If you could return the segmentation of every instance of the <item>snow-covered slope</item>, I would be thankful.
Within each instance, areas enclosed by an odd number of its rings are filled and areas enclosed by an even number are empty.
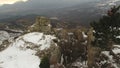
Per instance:
[[[52,43],[52,39],[55,39],[55,37],[50,35],[45,35],[42,33],[36,32],[32,32],[34,33],[29,33],[22,36],[21,36],[14,41],[14,42],[10,44],[8,48],[7,48],[3,51],[0,52],[0,68],[39,68],[40,60],[40,58],[39,57],[35,55],[37,51],[38,50],[42,50],[46,49],[50,47]]]

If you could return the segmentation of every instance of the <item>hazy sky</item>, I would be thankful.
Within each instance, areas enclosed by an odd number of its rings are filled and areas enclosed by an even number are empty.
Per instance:
[[[0,5],[7,4],[13,4],[18,1],[28,1],[26,0],[0,0]]]

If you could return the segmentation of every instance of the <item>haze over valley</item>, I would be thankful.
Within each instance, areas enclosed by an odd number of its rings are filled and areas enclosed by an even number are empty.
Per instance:
[[[43,0],[45,1],[41,0],[30,0],[26,1],[19,1],[12,4],[4,4],[0,6],[0,21],[1,23],[8,20],[9,22],[9,20],[13,22],[14,22],[20,18],[23,18],[27,16],[31,16],[31,18],[31,19],[35,19],[33,18],[32,17],[33,17],[37,15],[46,16],[50,18],[53,17],[55,17],[61,21],[67,22],[71,24],[71,23],[75,25],[75,26],[77,25],[81,25],[88,26],[90,22],[91,22],[98,19],[105,14],[110,7],[114,5],[118,5],[119,4],[119,0],[83,0],[85,1],[79,0],[59,0],[61,1],[57,0]],[[34,15],[32,16],[30,15]],[[7,21],[6,23],[8,23]],[[11,19],[12,18],[14,19]]]

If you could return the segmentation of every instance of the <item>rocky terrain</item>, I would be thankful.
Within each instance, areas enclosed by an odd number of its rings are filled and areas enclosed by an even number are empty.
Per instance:
[[[98,47],[95,47],[91,46],[91,42],[95,39],[93,35],[94,30],[92,28],[90,29],[85,28],[81,27],[76,28],[72,29],[64,28],[53,28],[51,22],[49,18],[43,17],[37,17],[35,23],[28,27],[23,33],[18,33],[22,31],[18,31],[12,30],[12,33],[5,31],[0,31],[0,68],[41,68],[42,64],[48,62],[51,68],[94,68],[119,68],[120,66],[120,46],[115,44],[112,44],[112,42],[110,42],[110,45],[112,45],[109,50],[105,50]],[[47,56],[48,61],[47,60],[45,61],[42,59],[46,58]]]

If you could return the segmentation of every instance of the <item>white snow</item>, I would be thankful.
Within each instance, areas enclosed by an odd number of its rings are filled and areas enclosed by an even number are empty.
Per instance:
[[[85,32],[82,32],[84,38],[87,38],[87,34],[86,36]]]
[[[50,24],[47,25],[50,27],[52,27],[52,25]]]
[[[116,49],[112,50],[115,54],[116,54],[120,53],[120,49]]]
[[[20,46],[20,47],[23,47],[23,48],[27,46],[31,46],[31,45],[27,45],[27,44],[26,45],[23,43],[28,42],[33,44],[37,46],[40,46],[40,50],[43,50],[49,48],[51,43],[52,43],[52,39],[56,39],[56,37],[50,35],[45,35],[43,33],[39,33],[39,32],[33,32],[33,33],[29,33],[23,36],[22,36],[17,39],[16,42],[19,42],[19,43],[15,44],[15,46]],[[21,43],[19,44],[19,43]],[[22,45],[21,45],[22,44]]]
[[[43,50],[49,48],[52,42],[52,39],[55,39],[55,37],[50,35],[45,35],[42,33],[36,32],[32,32],[34,33],[29,33],[19,37],[20,38],[17,38],[14,42],[10,44],[8,48],[1,52],[0,53],[0,68],[39,68],[40,60],[40,58],[39,57],[35,55],[37,51],[33,49],[27,48],[25,47],[30,46],[36,46],[36,45],[40,47],[37,49]]]
[[[120,38],[120,36],[115,37],[118,38]]]
[[[109,61],[112,62],[113,62],[113,56],[111,55],[109,55],[109,51],[103,51],[102,53],[109,57]]]
[[[111,52],[107,51],[103,51],[102,53],[106,55],[109,59],[110,60],[104,60],[106,61],[102,62],[104,65],[104,62],[108,62],[112,64],[115,68],[120,68],[118,63],[116,63],[114,58],[113,57],[115,56],[108,54]],[[120,45],[113,45],[113,49],[112,50],[116,56],[119,52],[120,54]]]
[[[120,48],[120,45],[114,45],[114,47]]]
[[[112,63],[112,64],[115,68],[119,68],[115,62],[112,55],[109,55],[109,51],[103,51],[102,53],[106,55],[109,59],[110,60],[106,60],[101,63],[104,64],[106,62]]]
[[[31,42],[35,44],[35,43],[39,43],[39,40],[42,39],[43,35],[43,33],[29,33],[31,34],[27,34],[22,38],[26,41]]]
[[[114,45],[114,47],[115,47],[112,51],[116,54],[120,53],[120,45]]]
[[[10,46],[9,48],[2,52],[0,52],[0,68],[39,68],[40,60],[37,56],[33,55],[35,54],[35,51],[29,49],[24,51],[25,50],[21,50],[18,48]]]

